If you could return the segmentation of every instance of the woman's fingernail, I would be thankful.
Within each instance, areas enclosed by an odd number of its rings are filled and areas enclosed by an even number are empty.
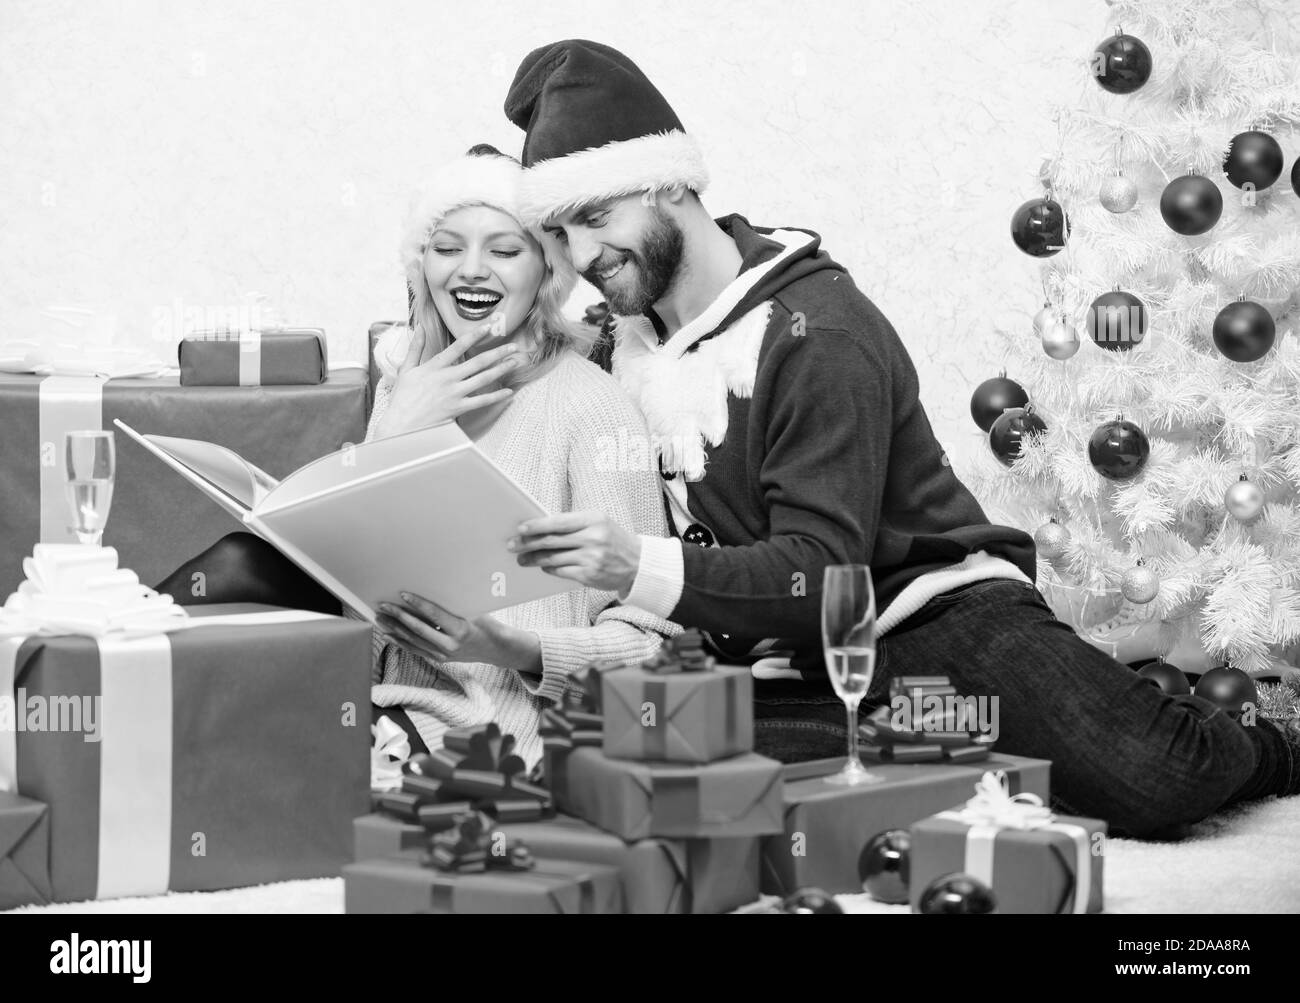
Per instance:
[[[515,551],[517,548],[517,541],[514,539],[509,539],[506,544],[506,549],[511,552]]]
[[[412,594],[405,592],[401,592],[400,595],[404,602],[412,602]]]

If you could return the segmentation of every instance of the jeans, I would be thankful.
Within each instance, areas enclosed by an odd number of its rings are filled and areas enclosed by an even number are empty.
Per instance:
[[[1296,791],[1300,769],[1279,729],[1264,719],[1248,727],[1207,700],[1193,696],[1170,697],[1076,635],[1069,626],[1057,620],[1035,587],[1013,580],[993,579],[968,584],[937,596],[878,641],[876,671],[859,713],[888,702],[889,678],[904,675],[946,675],[961,696],[998,696],[998,752],[1051,760],[1052,805],[1061,812],[1105,819],[1114,832],[1137,836],[1168,835],[1232,802]],[[755,750],[785,763],[846,755],[847,711],[825,678],[805,681],[755,680]]]

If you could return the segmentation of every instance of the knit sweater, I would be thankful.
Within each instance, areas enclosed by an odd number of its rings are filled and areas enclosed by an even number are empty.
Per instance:
[[[405,708],[429,749],[440,748],[446,729],[496,722],[503,732],[516,736],[516,750],[530,767],[542,756],[537,730],[541,709],[562,696],[574,672],[594,661],[635,661],[649,657],[678,627],[636,608],[619,604],[614,592],[581,589],[504,609],[490,615],[509,625],[535,633],[540,640],[542,675],[526,675],[512,669],[484,663],[434,662],[404,651],[375,632],[372,699],[377,706]],[[644,419],[611,377],[573,352],[566,352],[552,368],[516,389],[510,404],[475,444],[551,513],[585,510],[602,511],[614,522],[643,537],[664,537],[667,527],[658,478],[651,456],[622,451],[612,463],[611,443],[647,440]],[[367,438],[371,438],[391,399],[393,383],[385,378],[378,387]]]

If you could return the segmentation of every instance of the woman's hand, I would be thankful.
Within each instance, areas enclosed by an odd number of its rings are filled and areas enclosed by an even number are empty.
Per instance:
[[[502,379],[518,363],[516,345],[508,344],[482,353],[466,361],[459,361],[468,350],[499,327],[500,320],[495,316],[468,336],[453,342],[435,355],[431,339],[419,329],[413,329],[406,357],[398,368],[388,409],[380,420],[375,434],[379,437],[452,421],[469,412],[507,399],[513,392],[509,387],[483,393],[475,393]]]
[[[493,664],[528,674],[541,674],[540,643],[536,634],[510,627],[487,615],[471,620],[458,617],[430,601],[412,593],[401,593],[401,603],[380,602],[377,627],[402,649],[435,662],[472,662]]]

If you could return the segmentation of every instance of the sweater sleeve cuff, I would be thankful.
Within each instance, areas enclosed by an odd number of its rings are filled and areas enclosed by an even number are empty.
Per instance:
[[[542,668],[542,676],[520,674],[520,679],[530,694],[556,702],[561,700],[573,676],[591,664],[610,661],[625,662],[630,658],[646,658],[645,644],[636,645],[637,650],[629,650],[625,640],[605,636],[597,629],[578,627],[537,628],[532,631],[539,639]]]
[[[661,619],[668,619],[680,600],[684,585],[684,562],[681,542],[676,539],[642,535],[638,570],[631,589],[626,597],[620,597],[624,604],[637,607]]]

